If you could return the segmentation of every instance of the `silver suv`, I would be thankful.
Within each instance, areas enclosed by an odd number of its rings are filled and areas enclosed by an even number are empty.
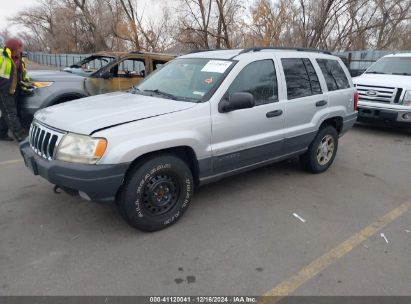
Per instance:
[[[238,173],[295,156],[300,156],[303,167],[314,173],[324,172],[333,163],[338,147],[338,139],[355,123],[357,116],[356,105],[358,97],[347,69],[339,58],[319,51],[253,48],[241,50],[223,50],[192,53],[175,59],[153,74],[128,93],[120,92],[86,98],[47,108],[38,112],[31,126],[29,139],[20,146],[26,165],[36,175],[40,175],[67,192],[98,202],[116,202],[121,215],[132,226],[145,231],[156,231],[171,225],[180,219],[190,204],[195,187]]]

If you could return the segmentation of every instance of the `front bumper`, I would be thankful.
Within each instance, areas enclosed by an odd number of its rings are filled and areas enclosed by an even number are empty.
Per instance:
[[[40,175],[51,183],[60,187],[64,190],[71,194],[80,194],[83,198],[85,193],[91,200],[101,203],[107,203],[115,201],[116,195],[124,179],[126,171],[129,167],[129,163],[114,165],[90,165],[70,163],[56,160],[48,161],[35,154],[27,140],[20,144],[20,150],[26,165],[35,175]]]
[[[388,122],[398,124],[411,124],[411,109],[409,110],[391,109],[379,107],[374,107],[358,105],[358,120],[361,121],[373,122],[371,121]]]

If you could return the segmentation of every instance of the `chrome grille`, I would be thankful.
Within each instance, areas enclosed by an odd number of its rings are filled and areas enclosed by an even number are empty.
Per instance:
[[[362,101],[372,102],[389,103],[399,103],[396,97],[399,89],[392,87],[386,87],[367,85],[357,84],[356,87],[359,93],[359,100]]]
[[[29,139],[30,145],[34,152],[43,158],[49,160],[53,159],[55,150],[65,133],[56,129],[52,129],[36,122],[33,122],[30,128],[29,135]]]

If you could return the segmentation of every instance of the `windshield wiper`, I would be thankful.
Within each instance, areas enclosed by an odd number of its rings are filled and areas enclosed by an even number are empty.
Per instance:
[[[132,94],[141,94],[141,90],[136,87],[132,87],[128,92],[130,92]]]
[[[366,74],[388,74],[384,72],[370,71],[372,72],[366,72]]]
[[[143,92],[155,93],[156,94],[161,95],[168,98],[175,100],[177,100],[177,97],[175,95],[161,91],[157,89],[153,90],[143,90]]]
[[[411,73],[408,73],[404,72],[402,73],[391,73],[394,75],[402,75],[411,76]]]

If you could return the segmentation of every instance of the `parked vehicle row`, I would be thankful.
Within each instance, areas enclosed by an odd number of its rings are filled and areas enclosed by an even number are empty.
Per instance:
[[[50,106],[85,97],[117,91],[123,91],[128,90],[143,80],[146,75],[148,75],[175,57],[173,56],[161,54],[133,52],[131,53],[116,53],[96,54],[89,57],[77,64],[67,68],[65,72],[55,71],[34,71],[30,72],[30,77],[37,88],[28,96],[24,96],[20,102],[19,109],[22,120],[25,125],[29,126],[36,111]],[[91,67],[100,64],[95,61],[101,61],[102,67],[94,71]]]
[[[356,122],[358,94],[354,87],[348,70],[338,57],[317,51],[253,48],[241,50],[221,50],[187,54],[170,62],[128,92],[119,92],[85,98],[67,103],[52,106],[36,112],[29,137],[20,147],[26,165],[35,175],[39,175],[68,192],[96,202],[116,202],[121,215],[132,226],[145,231],[155,231],[170,226],[180,219],[189,206],[196,187],[228,176],[295,156],[299,156],[303,167],[312,173],[322,173],[330,167],[337,153],[339,138]],[[97,73],[102,81],[117,63],[113,63]]]

